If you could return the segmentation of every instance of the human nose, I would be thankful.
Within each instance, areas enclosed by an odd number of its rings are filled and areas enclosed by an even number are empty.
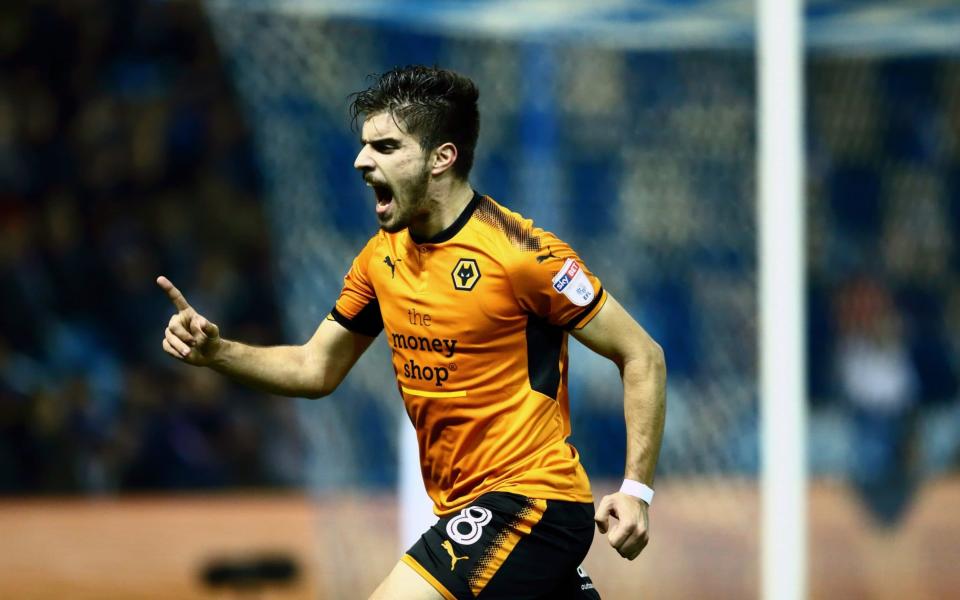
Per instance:
[[[354,165],[355,169],[363,171],[367,171],[372,170],[375,166],[367,151],[367,146],[364,146],[355,158]]]

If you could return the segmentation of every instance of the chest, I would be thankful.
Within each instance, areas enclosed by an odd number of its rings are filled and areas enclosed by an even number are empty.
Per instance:
[[[433,340],[458,339],[468,343],[496,336],[524,316],[515,298],[508,274],[499,260],[490,253],[477,248],[460,246],[445,247],[424,245],[392,249],[390,254],[374,258],[382,264],[375,265],[373,283],[386,328],[390,334],[413,335]]]

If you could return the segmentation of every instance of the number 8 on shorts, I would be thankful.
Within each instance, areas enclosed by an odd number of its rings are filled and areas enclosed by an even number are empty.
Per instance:
[[[492,520],[492,512],[486,508],[478,506],[471,506],[464,509],[455,517],[448,521],[446,528],[447,535],[455,542],[461,545],[469,545],[473,544],[479,540],[482,534],[482,528]]]

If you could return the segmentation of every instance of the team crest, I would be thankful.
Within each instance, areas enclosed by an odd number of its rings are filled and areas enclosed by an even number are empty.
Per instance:
[[[471,258],[461,258],[456,264],[451,274],[455,289],[463,291],[469,291],[473,289],[480,278],[481,274],[476,260]]]

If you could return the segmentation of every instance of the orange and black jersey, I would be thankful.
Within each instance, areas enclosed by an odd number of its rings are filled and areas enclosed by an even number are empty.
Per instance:
[[[510,492],[534,498],[592,502],[590,487],[576,450],[566,442],[570,429],[567,387],[567,331],[584,326],[598,313],[607,298],[604,289],[567,244],[486,196],[476,195],[454,224],[430,240],[416,240],[407,229],[394,234],[378,231],[355,259],[330,317],[350,330],[375,337],[384,328],[401,394],[417,435],[423,478],[438,515],[452,514],[488,491]]]

